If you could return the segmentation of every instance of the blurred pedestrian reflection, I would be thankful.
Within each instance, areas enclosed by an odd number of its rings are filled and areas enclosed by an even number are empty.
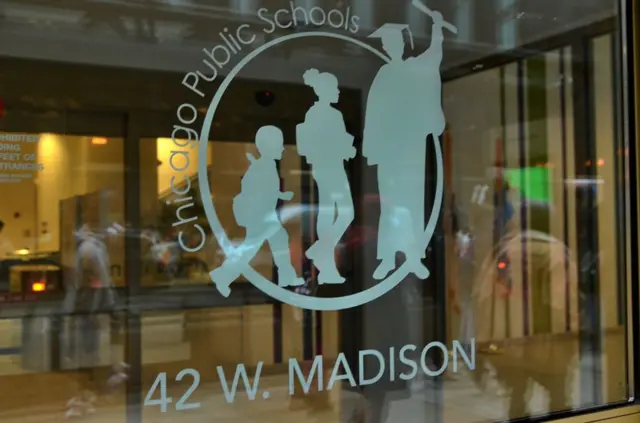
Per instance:
[[[102,334],[109,331],[109,325],[105,325],[101,315],[109,315],[112,332],[120,332],[120,323],[116,308],[117,294],[110,273],[110,260],[105,240],[109,237],[120,236],[125,229],[116,224],[96,233],[84,224],[76,233],[77,244],[75,266],[70,272],[65,288],[64,312],[71,316],[70,333],[67,339],[67,349],[66,364],[79,370],[79,392],[67,402],[66,417],[73,417],[94,413],[98,394],[108,389],[112,389],[126,379],[126,365],[112,354],[110,358],[113,362],[111,375],[102,381],[97,369],[101,364],[101,342]]]
[[[156,36],[156,26],[154,14],[157,13],[154,9],[155,2],[151,0],[136,0],[131,2],[125,7],[120,5],[103,2],[87,2],[85,15],[83,20],[85,30],[103,27],[107,27],[124,39],[134,38],[140,40],[154,40]],[[133,20],[133,32],[127,27],[126,22],[127,18]]]
[[[127,38],[128,36],[128,31],[121,16],[120,17],[119,9],[112,5],[93,2],[91,3],[87,3],[87,9],[83,20],[84,22],[84,30],[92,29],[97,27],[106,26],[117,33],[120,37]]]

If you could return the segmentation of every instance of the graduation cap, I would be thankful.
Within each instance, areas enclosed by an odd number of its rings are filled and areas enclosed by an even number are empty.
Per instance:
[[[408,24],[402,24],[388,23],[383,25],[370,35],[369,34],[369,38],[378,38],[382,40],[387,40],[399,37],[404,40],[403,35],[403,31],[406,30],[409,36],[410,44],[411,49],[413,50],[414,46],[412,34]]]

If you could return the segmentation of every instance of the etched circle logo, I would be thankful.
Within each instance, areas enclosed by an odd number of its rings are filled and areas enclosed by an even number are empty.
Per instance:
[[[227,298],[231,293],[232,283],[242,276],[272,298],[297,307],[314,310],[341,310],[365,304],[383,295],[411,274],[421,279],[429,278],[429,270],[421,263],[433,235],[442,204],[443,184],[443,160],[439,140],[445,128],[441,99],[442,84],[440,73],[443,51],[444,29],[456,33],[456,28],[418,0],[413,0],[413,6],[430,16],[433,22],[430,46],[422,53],[406,58],[404,30],[409,33],[410,47],[414,49],[410,30],[407,24],[385,24],[368,36],[381,42],[381,50],[345,33],[314,31],[290,33],[262,44],[243,57],[224,78],[209,105],[198,139],[195,132],[186,126],[196,121],[197,113],[194,106],[184,103],[178,110],[179,125],[174,126],[174,142],[179,132],[188,134],[190,143],[199,148],[198,179],[202,202],[209,225],[225,255],[223,264],[208,274],[219,292]],[[381,205],[378,231],[377,254],[380,263],[371,276],[380,282],[366,290],[342,297],[320,298],[299,293],[293,288],[305,286],[305,280],[296,273],[289,250],[289,236],[278,215],[277,204],[295,199],[293,192],[282,192],[277,162],[282,159],[284,148],[283,131],[275,125],[266,125],[258,129],[254,139],[259,157],[248,154],[249,168],[242,178],[240,193],[233,198],[233,213],[237,223],[246,229],[246,237],[240,246],[230,242],[217,214],[209,183],[208,165],[216,166],[206,160],[212,124],[221,101],[233,80],[251,61],[272,47],[303,38],[324,38],[341,40],[362,49],[380,60],[381,66],[368,92],[363,133],[361,151],[354,144],[354,135],[347,132],[342,114],[334,107],[340,96],[338,77],[313,67],[301,73],[300,80],[314,91],[317,100],[296,127],[297,153],[310,165],[318,192],[317,241],[304,253],[318,270],[317,281],[319,285],[347,283],[335,263],[335,248],[354,220],[354,204],[345,167],[347,162],[361,154],[368,165],[376,167]],[[231,32],[226,29],[220,35],[224,43],[206,51],[208,58],[204,62],[216,73],[212,76],[197,71],[188,73],[182,83],[201,97],[206,97],[199,83],[213,81],[222,67],[230,61],[230,57],[257,40],[248,23]],[[427,139],[432,141],[436,160],[436,192],[426,228],[424,206]],[[250,263],[265,242],[269,245],[277,272],[277,283],[259,274]],[[260,9],[257,16],[271,25],[263,31],[270,34],[276,27],[285,28],[292,22],[283,24],[278,17],[291,12],[286,8],[267,15],[266,9]],[[347,12],[349,19],[341,15],[340,24],[352,34],[358,33],[358,17]],[[337,17],[336,9],[327,13],[319,8],[312,8],[307,16],[329,16]],[[395,257],[400,251],[407,259],[396,269]],[[188,252],[204,247],[204,231],[196,225],[203,239],[199,247],[191,250],[180,243]]]

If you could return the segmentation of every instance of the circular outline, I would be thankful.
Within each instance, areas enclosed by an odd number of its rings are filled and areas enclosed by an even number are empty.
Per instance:
[[[272,298],[296,307],[304,309],[323,311],[334,311],[347,309],[359,306],[367,303],[382,296],[399,284],[410,273],[406,262],[386,279],[364,291],[342,297],[326,298],[313,297],[299,294],[280,287],[257,272],[250,266],[243,272],[245,276],[253,285]],[[210,104],[205,117],[200,135],[199,151],[199,158],[206,157],[212,121],[221,100],[228,87],[238,73],[252,60],[259,54],[279,43],[299,38],[312,37],[325,37],[337,39],[353,43],[371,52],[388,63],[390,59],[371,46],[361,41],[342,34],[319,31],[290,34],[270,41],[262,45],[245,56],[233,68],[225,78],[216,92]],[[230,247],[226,233],[219,220],[213,204],[208,178],[207,161],[198,159],[198,177],[201,197],[206,216],[213,234],[221,245]],[[441,207],[443,191],[443,160],[439,142],[434,138],[437,167],[437,182],[435,199],[430,218],[424,233],[427,247],[432,238]],[[225,255],[229,254],[229,248],[225,248]]]

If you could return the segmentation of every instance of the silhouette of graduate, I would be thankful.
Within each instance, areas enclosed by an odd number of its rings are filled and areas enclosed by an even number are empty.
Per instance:
[[[433,18],[431,43],[428,49],[415,57],[404,58],[405,48],[404,31],[408,32],[412,50],[413,40],[407,24],[385,24],[369,37],[381,39],[383,49],[390,60],[380,68],[368,93],[363,142],[363,156],[367,158],[368,164],[377,166],[379,191],[383,200],[380,218],[378,244],[378,258],[381,262],[373,274],[376,280],[384,279],[396,266],[396,253],[403,253],[409,271],[421,279],[426,279],[430,272],[421,262],[425,255],[425,185],[427,136],[436,144],[446,125],[441,102],[442,86],[440,68],[443,56],[443,27],[454,32],[456,28],[444,21],[440,13],[429,9],[415,0],[413,5]]]

